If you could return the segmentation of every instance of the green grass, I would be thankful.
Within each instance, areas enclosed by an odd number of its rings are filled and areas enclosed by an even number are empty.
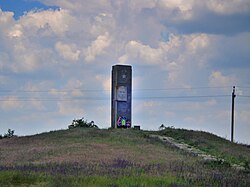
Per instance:
[[[18,137],[0,140],[0,186],[169,186],[173,185],[178,186],[250,186],[250,174],[245,171],[239,171],[230,167],[230,165],[218,163],[205,163],[198,157],[193,156],[155,139],[149,138],[148,134],[159,134],[173,137],[179,141],[184,142],[197,147],[209,153],[219,155],[226,158],[231,162],[246,162],[249,158],[249,149],[243,145],[233,144],[223,139],[208,133],[176,129],[167,129],[163,131],[138,131],[131,129],[111,129],[107,130],[93,129],[76,128],[68,130],[63,130],[40,134],[32,136]]]
[[[41,184],[45,182],[46,178],[45,176],[32,174],[28,173],[24,173],[15,171],[0,171],[0,186],[4,187],[5,186],[29,186],[34,185]]]
[[[18,172],[0,172],[0,186],[4,187],[5,186],[60,186],[89,186],[93,187],[116,186],[124,187],[131,186],[161,186],[180,185],[185,184],[175,177],[169,175],[161,176],[151,176],[147,175],[135,176],[125,176],[117,178],[114,178],[106,176],[83,176],[79,177],[71,176],[47,176],[40,174],[33,174],[35,173],[30,174]]]
[[[231,164],[248,165],[250,162],[250,150],[246,145],[236,144],[238,143],[233,143],[227,140],[207,132],[188,130],[182,129],[166,128],[165,130],[158,132],[162,135],[163,135],[175,138],[177,141],[186,143],[199,149],[207,153],[218,157],[223,159],[227,162]]]

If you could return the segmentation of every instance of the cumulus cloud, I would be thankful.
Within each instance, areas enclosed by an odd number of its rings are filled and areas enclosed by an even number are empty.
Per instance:
[[[100,81],[102,86],[104,90],[107,94],[110,94],[111,88],[111,78],[110,76],[96,75],[95,77],[96,81]]]
[[[11,30],[9,31],[8,36],[11,38],[18,38],[22,37],[23,34],[22,27],[20,24],[15,24]]]
[[[239,33],[250,32],[250,27],[248,23],[249,17],[249,1],[245,0],[235,1],[237,0],[227,1],[213,0],[205,1],[193,0],[191,1],[185,1],[184,3],[180,1],[173,3],[172,8],[168,7],[164,9],[159,8],[158,14],[162,16],[161,22],[163,22],[166,27],[173,27],[181,33],[201,33],[220,34],[224,35],[226,34],[230,35]]]
[[[12,12],[8,12],[10,11],[3,12],[1,8],[0,11],[0,24],[1,22],[0,26],[2,30],[3,27],[5,27],[12,24],[14,21],[14,17],[13,19],[14,13]]]
[[[126,63],[150,65],[156,65],[161,67],[161,71],[165,71],[167,79],[168,84],[172,85],[187,86],[192,84],[191,81],[198,81],[194,80],[196,76],[190,72],[192,72],[195,70],[206,71],[208,61],[212,56],[209,52],[213,50],[213,44],[210,42],[214,40],[212,36],[204,34],[178,35],[170,34],[168,42],[159,42],[157,47],[155,48],[137,41],[129,41],[125,48],[125,54],[118,59],[121,64]]]
[[[80,105],[79,102],[65,101],[60,101],[62,102],[58,102],[58,115],[74,115],[78,117],[78,116],[82,116],[85,112],[83,108],[84,107]]]
[[[192,1],[178,0],[175,1],[171,0],[160,0],[158,6],[159,6],[164,9],[163,10],[171,12],[172,16],[173,16],[172,19],[174,20],[178,19],[187,20],[191,19],[193,16],[193,8],[195,1],[191,0]]]
[[[219,87],[226,87],[231,85],[235,85],[236,80],[235,79],[234,77],[230,76],[226,76],[222,74],[222,73],[218,71],[213,71],[215,72],[212,72],[209,78],[209,84],[210,86]]]
[[[150,64],[157,64],[161,62],[161,58],[162,54],[161,53],[161,49],[154,49],[147,45],[144,45],[139,42],[135,41],[129,41],[127,45],[126,46],[126,50],[129,56],[129,57],[134,58],[139,58],[140,60],[141,61]],[[124,63],[126,62],[124,61],[129,59],[125,56],[121,57],[120,58],[121,62]]]
[[[104,52],[105,48],[109,47],[110,43],[111,43],[111,39],[108,32],[107,32],[103,35],[101,35],[96,38],[86,50],[85,53],[85,59],[87,62],[91,62],[91,61],[95,60],[96,56],[106,53]]]
[[[18,109],[22,107],[22,104],[20,100],[15,96],[8,96],[1,98],[1,109],[5,111],[14,110]]]
[[[247,0],[234,0],[226,1],[214,0],[210,0],[205,2],[209,10],[213,11],[220,14],[226,14],[226,15],[230,14],[241,13],[239,14],[249,13],[250,9],[250,2]]]
[[[33,11],[29,12],[24,16],[20,18],[20,22],[26,30],[32,31],[31,33],[37,32],[38,31],[42,29],[50,29],[51,33],[50,34],[62,35],[66,32],[70,30],[70,27],[73,22],[74,24],[75,18],[70,15],[69,11],[61,9],[58,10],[51,10],[39,11],[35,12]]]
[[[30,12],[23,16],[18,20],[14,21],[12,13],[4,13],[1,17],[1,22],[4,22],[4,24],[1,28],[3,36],[0,36],[3,42],[0,46],[2,48],[3,54],[5,57],[1,62],[3,68],[10,70],[14,72],[31,72],[39,69],[49,62],[45,58],[52,55],[52,49],[47,48],[48,43],[43,43],[44,35],[40,33],[41,29],[46,29],[51,32],[47,32],[46,38],[48,35],[55,36],[60,36],[68,30],[68,25],[72,20],[66,11],[60,10],[53,11],[53,10],[46,11]]]
[[[79,60],[80,54],[80,50],[77,50],[75,45],[73,44],[65,44],[61,42],[57,42],[55,45],[55,48],[56,50],[59,54],[61,56],[66,60],[72,61],[76,61]]]
[[[91,1],[73,0],[39,0],[45,4],[61,7],[56,10],[41,10],[28,12],[16,20],[13,17],[13,12],[0,11],[0,74],[1,87],[7,90],[30,90],[29,101],[11,102],[18,99],[16,94],[11,98],[1,92],[5,107],[9,112],[25,105],[24,111],[33,109],[50,111],[55,122],[63,117],[68,119],[84,115],[102,125],[103,120],[107,123],[105,127],[109,126],[110,104],[108,97],[111,84],[110,76],[112,64],[131,64],[133,68],[133,88],[153,88],[157,90],[150,92],[134,92],[133,112],[135,123],[143,124],[147,128],[153,129],[168,120],[170,124],[188,127],[206,127],[211,117],[216,114],[224,114],[219,117],[215,117],[214,124],[221,124],[221,128],[225,128],[227,124],[224,122],[228,114],[223,112],[228,110],[222,100],[210,98],[200,100],[196,98],[188,100],[177,99],[156,101],[137,100],[136,97],[155,96],[167,97],[171,96],[202,95],[215,92],[200,90],[192,90],[193,87],[217,87],[230,86],[235,83],[249,85],[249,34],[250,30],[249,21],[249,0],[232,0],[228,1],[210,0],[206,1],[194,0],[138,0],[134,1],[114,0],[95,0]],[[41,97],[51,99],[50,103],[34,99]],[[247,113],[242,111],[241,116],[245,124]],[[212,124],[207,129],[217,129]],[[104,98],[103,102],[94,98]],[[168,88],[181,88],[174,91]],[[245,107],[244,111],[248,111],[250,107]],[[42,89],[46,92],[38,92]],[[88,92],[83,90],[93,90]]]

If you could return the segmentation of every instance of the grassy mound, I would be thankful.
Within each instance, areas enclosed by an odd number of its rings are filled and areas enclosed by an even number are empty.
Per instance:
[[[226,148],[227,152],[219,148],[232,143],[219,139],[219,140],[213,135],[201,132],[172,129],[154,132],[150,131],[139,131],[131,129],[114,129],[106,130],[82,128],[75,128],[68,130],[63,130],[40,134],[32,136],[10,138],[0,140],[0,186],[90,186],[195,186],[250,186],[250,174],[245,171],[238,171],[226,165],[212,165],[205,163],[199,158],[186,153],[161,142],[155,139],[149,138],[149,134],[155,133],[170,136],[181,141],[185,141],[204,149],[208,146],[215,146],[208,151],[219,153],[222,152],[233,157],[237,160],[237,155],[246,154],[246,156],[241,156],[244,161],[249,159],[249,149],[240,145],[235,144]],[[232,148],[242,152],[237,154],[230,150]],[[216,152],[218,146],[219,151]]]

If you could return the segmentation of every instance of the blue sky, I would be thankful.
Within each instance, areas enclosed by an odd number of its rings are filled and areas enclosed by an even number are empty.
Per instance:
[[[110,81],[112,64],[131,64],[133,71],[133,94],[132,123],[139,125],[144,129],[157,129],[161,124],[183,128],[207,131],[228,139],[230,138],[231,100],[232,87],[236,85],[235,130],[235,140],[244,143],[250,143],[250,99],[250,44],[250,4],[249,0],[234,1],[220,0],[201,1],[197,0],[141,0],[133,1],[115,0],[93,1],[81,0],[47,0],[27,1],[23,0],[9,1],[0,0],[0,134],[6,133],[9,128],[14,129],[16,134],[21,135],[33,134],[58,129],[65,129],[74,118],[86,117],[89,121],[93,120],[102,128],[110,128]]]
[[[41,9],[45,10],[48,9],[55,9],[58,7],[54,6],[49,6],[45,5],[42,3],[38,1],[32,0],[0,0],[0,7],[2,10],[3,11],[9,11],[14,12],[14,18],[17,19],[21,16],[22,16],[27,12],[34,10]]]

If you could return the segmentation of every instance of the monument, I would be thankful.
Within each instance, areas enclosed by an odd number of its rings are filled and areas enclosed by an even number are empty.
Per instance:
[[[132,124],[131,123],[131,110],[132,86],[132,67],[128,65],[115,65],[113,66],[112,67],[112,87],[111,114],[111,127],[114,128],[130,128]]]

